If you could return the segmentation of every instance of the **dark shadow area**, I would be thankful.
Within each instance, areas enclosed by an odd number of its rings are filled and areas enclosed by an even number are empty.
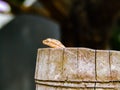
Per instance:
[[[42,40],[48,38],[48,37],[53,38],[60,40],[60,36],[59,25],[55,23],[45,19],[39,16],[27,15],[19,15],[13,20],[3,28],[0,31],[0,79],[0,90],[35,90],[34,78],[34,74],[36,61],[37,53],[37,49],[45,47],[42,43]]]

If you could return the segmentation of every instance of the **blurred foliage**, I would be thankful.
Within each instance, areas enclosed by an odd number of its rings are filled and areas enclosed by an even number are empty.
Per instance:
[[[107,46],[111,47],[114,49],[113,47],[117,47],[117,44],[120,44],[119,43],[119,38],[120,36],[118,35],[119,29],[112,29],[114,25],[117,20],[116,19],[120,18],[120,9],[120,0],[37,0],[37,3],[39,3],[43,5],[43,7],[37,7],[37,8],[33,6],[27,7],[22,4],[24,0],[3,0],[9,3],[12,9],[12,13],[15,15],[22,14],[22,13],[33,14],[39,15],[56,22],[60,24],[62,35],[62,41],[65,46],[74,47],[87,47],[97,49],[107,49]],[[110,41],[111,36],[110,35],[112,31],[113,35],[112,33],[112,38]],[[113,42],[110,44],[109,46],[109,42]],[[118,45],[118,48],[119,48],[120,45]],[[115,43],[117,43],[116,44],[112,44]]]
[[[111,49],[118,50],[120,50],[120,24],[118,27],[114,28],[112,35],[112,37],[110,41]]]
[[[15,3],[17,4],[21,4],[26,0],[10,0],[10,1]]]

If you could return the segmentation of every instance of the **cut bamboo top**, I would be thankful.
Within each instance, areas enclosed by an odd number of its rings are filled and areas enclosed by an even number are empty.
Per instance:
[[[68,82],[81,82],[88,83],[84,85],[86,85],[89,87],[95,87],[95,85],[99,87],[99,86],[104,87],[107,85],[107,87],[115,87],[114,85],[115,85],[120,86],[120,84],[118,85],[119,81],[120,83],[120,53],[119,51],[105,50],[96,50],[85,48],[40,48],[39,50],[38,48],[37,62],[36,66],[35,79],[38,81],[43,81]],[[118,83],[117,84],[111,85],[112,82]],[[47,84],[49,83],[47,82],[46,82]],[[59,84],[61,83],[56,83]],[[63,85],[62,83],[61,85]],[[80,86],[79,84],[78,86]]]
[[[54,77],[50,80],[59,80],[57,79],[64,80],[73,80],[73,78],[76,82],[76,80],[93,81],[120,81],[120,53],[119,51],[105,50],[96,50],[85,48],[63,48],[65,49],[59,48],[40,48],[42,49],[38,49],[38,53],[37,60],[38,66],[36,66],[36,68],[42,70],[43,68],[43,72],[37,70],[37,74],[40,72],[41,72],[40,74],[44,74],[46,69],[46,73],[48,73],[50,72],[50,74],[48,74],[50,77]],[[37,75],[37,77],[37,78],[42,79],[48,78],[43,75],[41,76],[42,75]],[[53,74],[54,70],[55,71],[57,72],[53,75],[49,75],[51,74]],[[41,77],[43,76],[44,78]],[[50,70],[48,69],[52,69]],[[57,73],[57,77],[56,75]],[[63,77],[64,75],[64,79]],[[58,69],[60,70],[57,70]],[[52,72],[51,71],[52,70]]]
[[[62,43],[57,40],[53,39],[47,39],[43,41],[44,44],[54,48],[42,48],[38,49],[37,60],[36,65],[35,80],[37,84],[52,86],[59,87],[71,88],[69,87],[76,88],[93,88],[91,89],[85,89],[88,90],[96,90],[96,88],[106,88],[101,90],[120,90],[120,51],[106,50],[97,50],[86,48],[66,48]],[[76,89],[74,90],[78,90],[80,89]]]

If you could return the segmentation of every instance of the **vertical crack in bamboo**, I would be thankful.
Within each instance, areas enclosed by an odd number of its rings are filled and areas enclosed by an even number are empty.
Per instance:
[[[78,73],[78,68],[79,70],[78,65],[78,51],[79,49],[77,47],[77,73]],[[78,78],[78,74],[77,74],[77,78]]]
[[[64,77],[64,72],[63,74],[64,70],[64,65],[63,67],[64,63],[64,58],[65,60],[64,56],[65,50],[63,47],[63,55],[62,66],[62,77]],[[64,85],[64,83],[61,84]],[[63,79],[64,81],[64,78]],[[61,88],[61,90],[62,90],[62,89]]]
[[[111,54],[109,49],[109,63],[110,73],[110,77],[112,81],[111,70],[111,62],[110,58]]]
[[[48,62],[47,60],[48,66],[47,77],[49,81],[49,74],[48,74],[50,70],[50,58],[51,52],[50,54],[51,50],[49,48],[48,51]]]
[[[62,66],[62,75],[63,77],[64,67],[63,69],[64,61],[64,48],[63,51],[63,55]]]
[[[95,79],[97,82],[97,71],[96,64],[97,66],[96,61],[96,55],[97,51],[95,49]],[[95,81],[94,90],[96,90],[96,83]]]

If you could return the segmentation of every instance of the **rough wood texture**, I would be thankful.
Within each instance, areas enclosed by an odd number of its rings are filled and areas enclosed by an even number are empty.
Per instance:
[[[96,73],[97,71],[96,76],[97,81],[103,81],[101,82],[106,81],[112,80],[110,78],[110,70],[109,57],[109,51],[99,50],[97,50],[96,53]]]
[[[36,66],[35,78],[36,86],[36,90],[120,90],[120,53],[119,51],[105,50],[96,50],[85,48],[40,48],[42,49],[38,49],[37,59]]]

